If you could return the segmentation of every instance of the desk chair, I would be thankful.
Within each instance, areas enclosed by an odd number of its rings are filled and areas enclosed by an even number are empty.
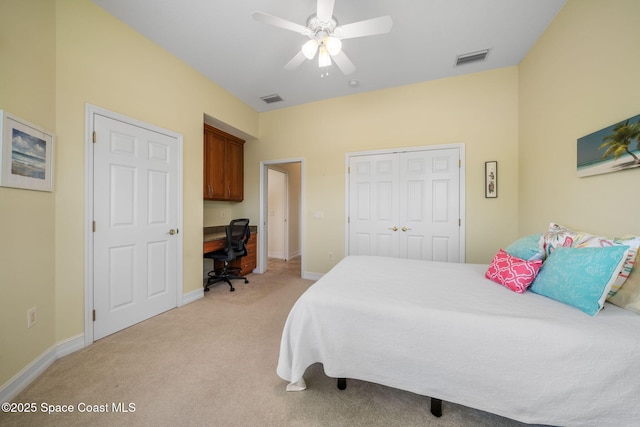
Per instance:
[[[223,268],[218,270],[214,269],[208,273],[208,277],[207,283],[204,287],[204,291],[209,291],[209,287],[214,284],[223,281],[229,285],[231,291],[235,291],[231,280],[238,279],[242,279],[246,283],[250,283],[246,277],[238,275],[240,268],[230,268],[228,264],[232,261],[246,256],[248,252],[246,246],[250,236],[249,219],[236,219],[231,221],[229,225],[225,227],[226,239],[226,244],[225,248],[202,255],[206,258],[212,259],[214,262],[219,261],[223,262]]]

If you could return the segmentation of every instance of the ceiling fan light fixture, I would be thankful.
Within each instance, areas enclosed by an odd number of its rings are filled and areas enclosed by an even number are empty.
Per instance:
[[[336,55],[341,51],[342,45],[342,44],[341,40],[337,38],[332,36],[328,36],[323,41],[326,46],[328,51],[331,56],[335,56]]]
[[[314,38],[306,42],[302,47],[302,52],[307,59],[313,59],[318,49],[318,44],[317,40]]]
[[[322,44],[319,48],[319,50],[318,63],[320,68],[327,67],[331,65],[331,57],[326,46]]]

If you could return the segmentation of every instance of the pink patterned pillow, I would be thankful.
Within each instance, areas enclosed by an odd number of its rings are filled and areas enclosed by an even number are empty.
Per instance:
[[[484,276],[504,286],[517,293],[524,293],[534,280],[542,264],[542,260],[528,261],[511,256],[501,248],[494,258]]]

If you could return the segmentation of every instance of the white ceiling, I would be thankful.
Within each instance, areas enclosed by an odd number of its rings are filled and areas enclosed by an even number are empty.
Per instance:
[[[321,77],[316,60],[306,61],[295,71],[286,71],[283,66],[297,54],[307,38],[299,34],[255,21],[251,15],[256,10],[304,25],[308,17],[316,11],[316,0],[92,0],[98,5],[173,54],[256,110],[262,112],[330,98],[493,69],[518,65],[567,0],[336,0],[334,14],[340,25],[390,14],[394,25],[388,34],[343,40],[343,49],[356,67],[355,72],[345,77],[334,64],[329,71],[329,76]],[[486,61],[455,67],[457,55],[491,48]],[[283,98],[282,102],[267,104],[259,98],[277,93]],[[349,86],[349,80],[359,81],[358,87]]]

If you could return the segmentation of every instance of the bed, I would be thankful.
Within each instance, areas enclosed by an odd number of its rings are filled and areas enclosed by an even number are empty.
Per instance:
[[[450,401],[524,422],[568,426],[637,425],[640,421],[640,315],[608,303],[596,316],[590,316],[575,308],[532,292],[516,293],[485,278],[488,265],[447,263],[367,256],[348,256],[308,289],[293,306],[283,329],[277,374],[288,383],[287,390],[305,390],[304,372],[313,363],[322,363],[325,375],[339,379],[357,379],[376,383],[431,397],[432,402]]]

